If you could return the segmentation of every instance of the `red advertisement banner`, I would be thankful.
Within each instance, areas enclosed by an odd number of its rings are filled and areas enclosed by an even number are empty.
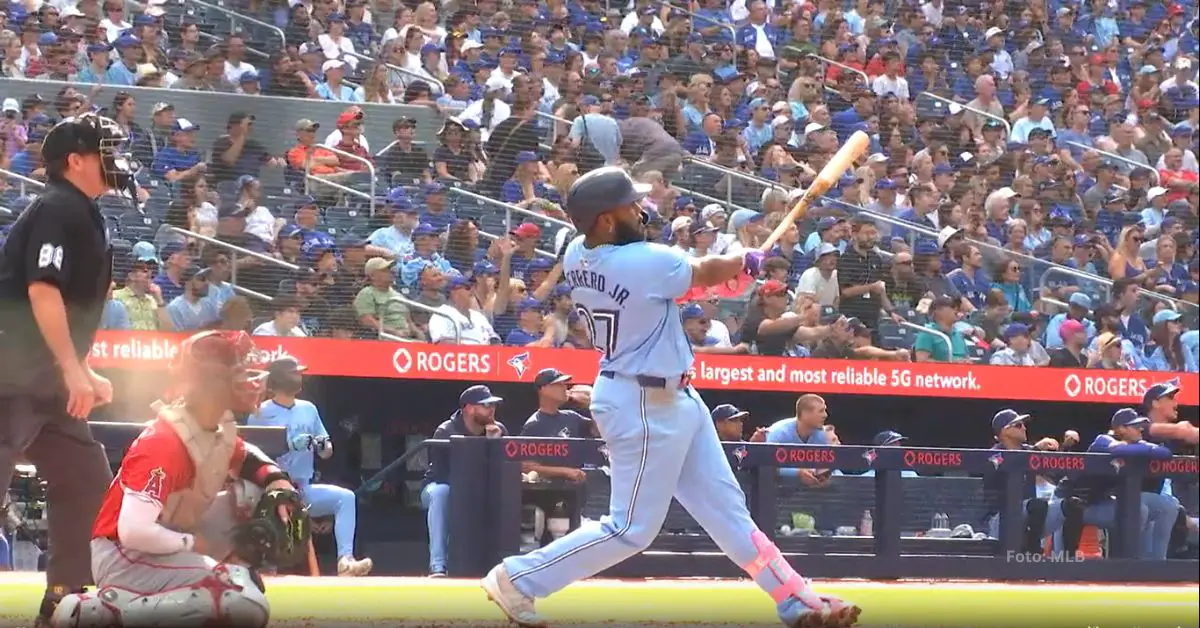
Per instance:
[[[782,359],[766,357],[696,355],[696,388],[963,398],[1121,403],[1139,404],[1146,387],[1178,376],[1174,374],[1139,371],[1113,371],[947,364],[874,362],[812,359]],[[254,337],[264,362],[291,356],[307,366],[310,374],[328,376],[479,381],[483,382],[531,382],[539,369],[555,367],[581,381],[592,381],[598,374],[598,353],[587,351],[495,346],[476,347],[311,338]],[[95,368],[156,369],[166,367],[183,335],[139,332],[100,332],[89,360]],[[1185,385],[1179,395],[1180,403],[1197,405],[1197,387]]]

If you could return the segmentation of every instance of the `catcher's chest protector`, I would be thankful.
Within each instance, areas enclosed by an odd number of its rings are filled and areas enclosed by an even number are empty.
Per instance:
[[[231,474],[231,466],[238,436],[237,427],[230,413],[217,431],[209,431],[200,427],[182,406],[172,406],[163,409],[159,417],[175,430],[189,454],[195,469],[194,480],[190,488],[173,493],[167,498],[160,520],[162,524],[181,531],[193,530],[209,509],[217,495],[225,486]]]

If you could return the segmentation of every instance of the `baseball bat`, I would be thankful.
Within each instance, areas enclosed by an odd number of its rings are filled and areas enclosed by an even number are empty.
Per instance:
[[[842,147],[834,155],[792,207],[786,217],[759,248],[764,252],[768,252],[786,231],[789,225],[803,218],[810,204],[834,186],[859,157],[866,153],[870,144],[870,137],[864,131],[856,131]]]

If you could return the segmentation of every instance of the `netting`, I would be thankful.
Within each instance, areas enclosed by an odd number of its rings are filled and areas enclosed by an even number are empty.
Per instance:
[[[763,275],[682,296],[685,327],[697,351],[1196,371],[1198,90],[1194,6],[1170,3],[1088,4],[981,2],[661,3],[390,3],[152,2],[146,6],[110,0],[99,5],[56,2],[32,13],[10,8],[3,31],[5,220],[20,213],[41,177],[35,142],[54,119],[87,108],[103,108],[132,130],[131,152],[143,165],[138,203],[103,198],[122,257],[121,285],[114,297],[130,315],[110,325],[163,330],[225,325],[258,333],[591,347],[559,283],[554,254],[572,230],[562,199],[578,174],[606,164],[622,166],[650,185],[648,237],[696,256],[755,247],[781,222],[795,197],[855,130],[871,135],[870,152],[773,247]],[[182,299],[163,319],[147,303]]]

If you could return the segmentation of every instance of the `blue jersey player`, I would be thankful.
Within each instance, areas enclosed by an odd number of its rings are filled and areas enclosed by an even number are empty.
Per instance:
[[[601,356],[600,375],[593,388],[590,411],[611,455],[611,513],[599,522],[590,522],[539,550],[506,559],[491,570],[481,583],[488,595],[510,619],[523,626],[545,626],[547,621],[535,612],[534,601],[599,572],[648,547],[660,531],[674,496],[732,560],[744,569],[775,600],[781,620],[790,627],[850,626],[858,619],[858,607],[815,593],[784,559],[779,549],[752,521],[741,488],[730,469],[706,405],[688,382],[694,356],[683,330],[676,300],[694,286],[716,286],[745,272],[756,276],[763,259],[758,251],[693,259],[683,250],[644,241],[646,217],[640,206],[649,186],[636,185],[622,169],[605,166],[577,179],[565,199],[568,213],[581,234],[565,250],[563,268],[578,313],[588,327]]]
[[[373,566],[371,559],[355,559],[353,552],[356,526],[356,499],[353,492],[342,487],[324,484],[313,484],[315,456],[327,459],[332,456],[333,446],[316,407],[311,402],[296,398],[302,388],[302,367],[294,359],[287,358],[273,361],[268,367],[267,387],[272,397],[261,404],[257,413],[249,417],[248,424],[258,426],[279,426],[286,427],[289,451],[278,458],[278,465],[288,473],[313,517],[334,516],[334,533],[338,555],[337,569],[339,576],[355,577],[367,575]]]

